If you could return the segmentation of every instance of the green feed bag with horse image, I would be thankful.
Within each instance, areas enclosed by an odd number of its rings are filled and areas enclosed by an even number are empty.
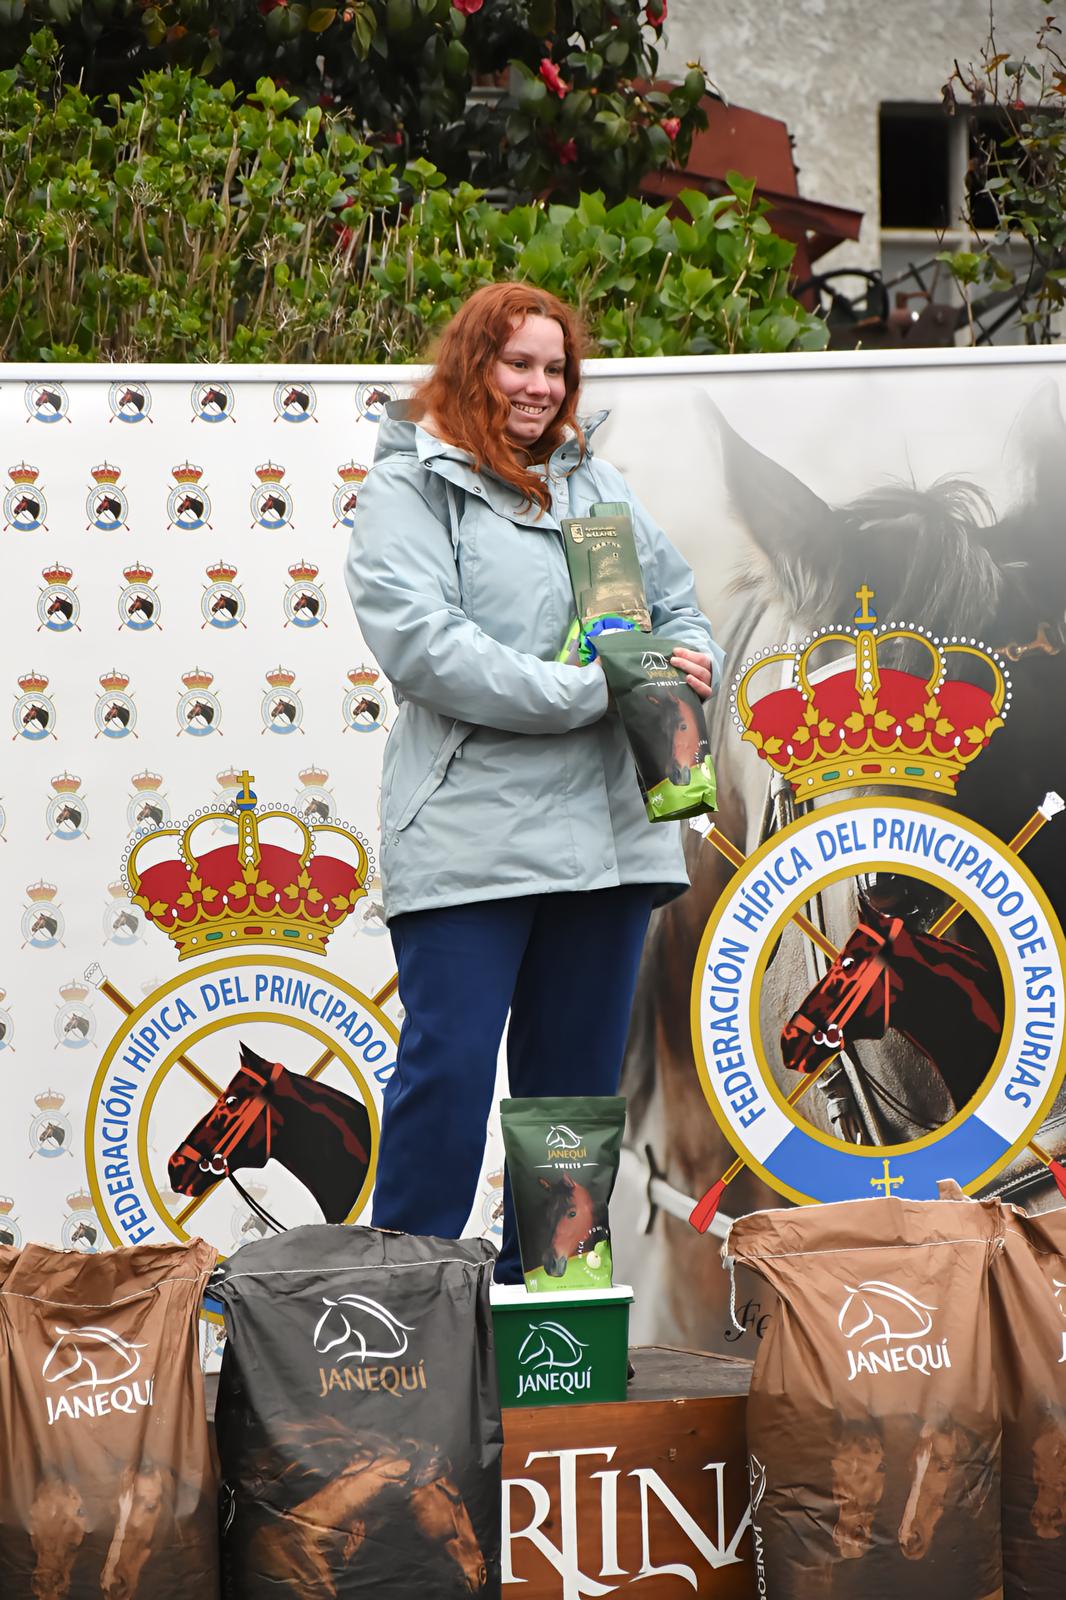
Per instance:
[[[623,1096],[502,1099],[501,1121],[526,1286],[530,1293],[611,1289],[613,1269],[608,1209],[618,1170],[626,1104]]]
[[[656,634],[627,631],[604,633],[597,638],[597,650],[633,755],[649,821],[675,821],[716,809],[716,777],[710,753],[702,704],[681,670],[671,665],[670,659],[679,643]]]

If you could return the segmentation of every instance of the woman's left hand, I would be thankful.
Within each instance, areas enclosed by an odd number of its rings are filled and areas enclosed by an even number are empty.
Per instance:
[[[708,699],[712,693],[713,677],[713,665],[710,655],[678,647],[671,656],[671,665],[685,673],[687,683],[703,701]]]

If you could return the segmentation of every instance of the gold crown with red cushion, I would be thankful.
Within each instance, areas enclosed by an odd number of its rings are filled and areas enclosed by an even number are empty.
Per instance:
[[[912,624],[880,624],[870,605],[874,593],[865,584],[855,593],[860,604],[851,626],[822,628],[799,645],[765,650],[750,658],[736,680],[730,706],[736,726],[767,764],[789,780],[798,799],[868,784],[911,787],[954,795],[958,777],[986,748],[994,732],[1003,726],[1010,703],[1010,683],[999,658],[976,639],[938,637]],[[878,648],[895,641],[920,647],[930,663],[926,675],[880,664]],[[791,663],[791,682],[751,700],[751,681],[770,666]],[[832,642],[844,647],[844,659],[815,670],[811,657]],[[949,668],[963,666],[971,672],[976,661],[990,682],[987,687],[948,674]]]
[[[307,824],[287,808],[259,809],[250,773],[241,773],[240,789],[229,809],[204,808],[179,826],[147,830],[133,841],[123,869],[135,905],[177,945],[180,960],[239,945],[268,944],[276,949],[324,954],[329,935],[343,922],[366,891],[371,864],[366,845],[354,831],[340,823]],[[216,844],[218,822],[232,823],[236,811],[238,840],[221,845]]]

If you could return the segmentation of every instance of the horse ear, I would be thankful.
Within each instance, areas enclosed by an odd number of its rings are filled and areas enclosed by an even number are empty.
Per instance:
[[[701,400],[711,428],[720,441],[722,470],[731,506],[755,546],[766,558],[766,575],[781,597],[797,613],[813,600],[824,602],[826,589],[834,576],[839,562],[839,535],[836,527],[837,515],[830,506],[789,471],[747,442],[731,427],[715,403],[704,393]]]
[[[1042,383],[1014,421],[1005,448],[1006,464],[1015,489],[1013,506],[988,533],[987,546],[1003,567],[1018,567],[1018,580],[1031,597],[1055,613],[1044,620],[1058,622],[1066,608],[1066,543],[1062,537],[1062,508],[1066,500],[1066,428],[1056,383]]]
[[[252,1069],[260,1069],[267,1065],[262,1058],[242,1041],[239,1041],[239,1057],[241,1066]]]
[[[538,1184],[546,1190],[550,1190],[552,1186],[550,1182],[541,1176],[538,1180]]]

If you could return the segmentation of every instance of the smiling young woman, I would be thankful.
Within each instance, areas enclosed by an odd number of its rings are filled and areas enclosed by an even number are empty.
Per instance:
[[[504,1025],[511,1095],[615,1094],[643,939],[652,907],[688,885],[677,824],[648,825],[628,748],[598,661],[579,668],[555,660],[574,614],[560,521],[602,501],[625,501],[630,508],[653,628],[686,642],[673,658],[697,693],[708,698],[722,658],[695,598],[691,571],[612,466],[593,456],[590,440],[603,415],[581,425],[577,416],[584,334],[570,307],[524,284],[497,284],[475,291],[443,332],[431,373],[410,401],[393,404],[381,425],[376,460],[360,492],[347,565],[348,584],[362,635],[393,685],[400,710],[387,744],[382,780],[381,872],[405,1015],[395,1071],[387,1086],[373,1213],[374,1225],[449,1238],[461,1234],[474,1202]],[[498,1279],[522,1281],[509,1192],[505,1190],[505,1224]]]

